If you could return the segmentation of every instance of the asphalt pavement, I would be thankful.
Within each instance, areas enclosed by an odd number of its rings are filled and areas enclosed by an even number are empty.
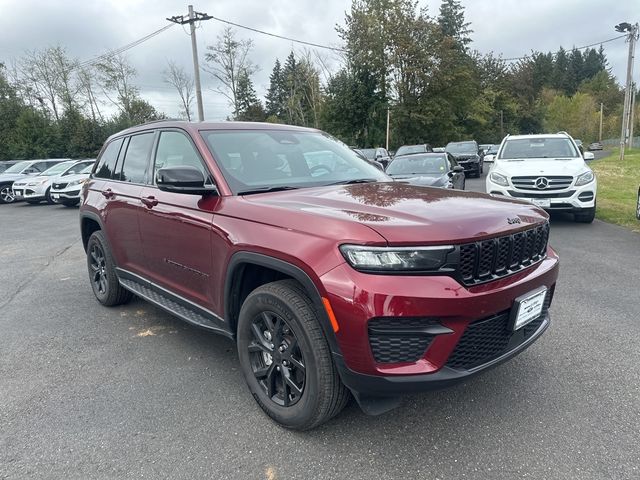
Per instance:
[[[96,478],[249,479],[571,479],[640,479],[640,308],[638,304],[640,235],[599,221],[589,225],[572,223],[570,216],[553,217],[551,243],[561,257],[561,272],[552,309],[552,326],[537,343],[513,360],[462,385],[443,391],[407,397],[402,407],[377,418],[364,415],[353,402],[338,417],[314,431],[298,433],[278,427],[262,413],[249,394],[240,371],[234,345],[228,340],[189,326],[139,299],[117,309],[101,307],[91,293],[79,234],[77,210],[58,206],[0,205],[0,449],[0,479],[37,478],[91,479]],[[483,191],[484,179],[469,179],[467,188]]]

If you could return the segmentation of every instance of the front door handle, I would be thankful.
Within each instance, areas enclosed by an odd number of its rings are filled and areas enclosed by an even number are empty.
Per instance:
[[[158,205],[158,200],[153,196],[148,196],[146,197],[142,197],[141,200],[143,204],[149,208],[153,208],[154,206]]]

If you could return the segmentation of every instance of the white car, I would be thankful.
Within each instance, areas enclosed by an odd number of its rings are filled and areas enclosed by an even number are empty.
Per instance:
[[[484,157],[484,163],[493,163],[495,156],[497,153],[500,145],[498,144],[493,144],[495,145],[490,145],[486,151]]]
[[[51,196],[54,202],[70,207],[76,206],[79,203],[82,186],[89,177],[93,168],[94,161],[83,163],[84,167],[79,173],[57,178],[53,180],[51,188]]]
[[[13,195],[16,201],[23,200],[33,205],[45,200],[50,204],[55,203],[50,194],[51,185],[54,179],[64,176],[75,174],[82,170],[86,165],[87,161],[79,161],[72,160],[61,162],[46,170],[36,177],[31,177],[15,181],[12,186]]]
[[[529,201],[550,212],[560,211],[573,213],[576,222],[590,223],[594,220],[596,203],[597,183],[594,173],[587,165],[576,144],[569,134],[562,132],[556,134],[528,135],[508,136],[503,140],[486,180],[486,192],[495,195],[501,195]]]

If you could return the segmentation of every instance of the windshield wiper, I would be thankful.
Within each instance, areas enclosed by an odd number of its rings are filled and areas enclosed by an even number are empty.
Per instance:
[[[351,184],[368,183],[377,182],[377,179],[366,178],[364,179],[359,179],[345,180],[337,182],[327,184],[327,186],[330,185],[347,185]]]
[[[238,195],[246,195],[262,193],[274,192],[297,189],[299,187],[285,186],[268,186],[266,187],[262,187],[248,190],[240,191],[239,190]]]

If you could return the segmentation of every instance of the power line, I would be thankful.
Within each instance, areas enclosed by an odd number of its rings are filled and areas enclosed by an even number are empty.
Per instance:
[[[346,50],[344,49],[305,41],[268,32],[261,30],[236,23],[213,16],[209,17],[223,23],[247,30],[269,36],[293,42],[314,47],[335,51],[340,52],[346,52]]]
[[[572,49],[579,50],[587,49],[588,48],[617,40],[626,37],[626,35],[623,35],[615,37],[603,41],[583,46],[575,47]],[[524,55],[526,56],[503,59],[501,60],[506,61],[517,61],[526,59],[531,57],[531,55]]]

